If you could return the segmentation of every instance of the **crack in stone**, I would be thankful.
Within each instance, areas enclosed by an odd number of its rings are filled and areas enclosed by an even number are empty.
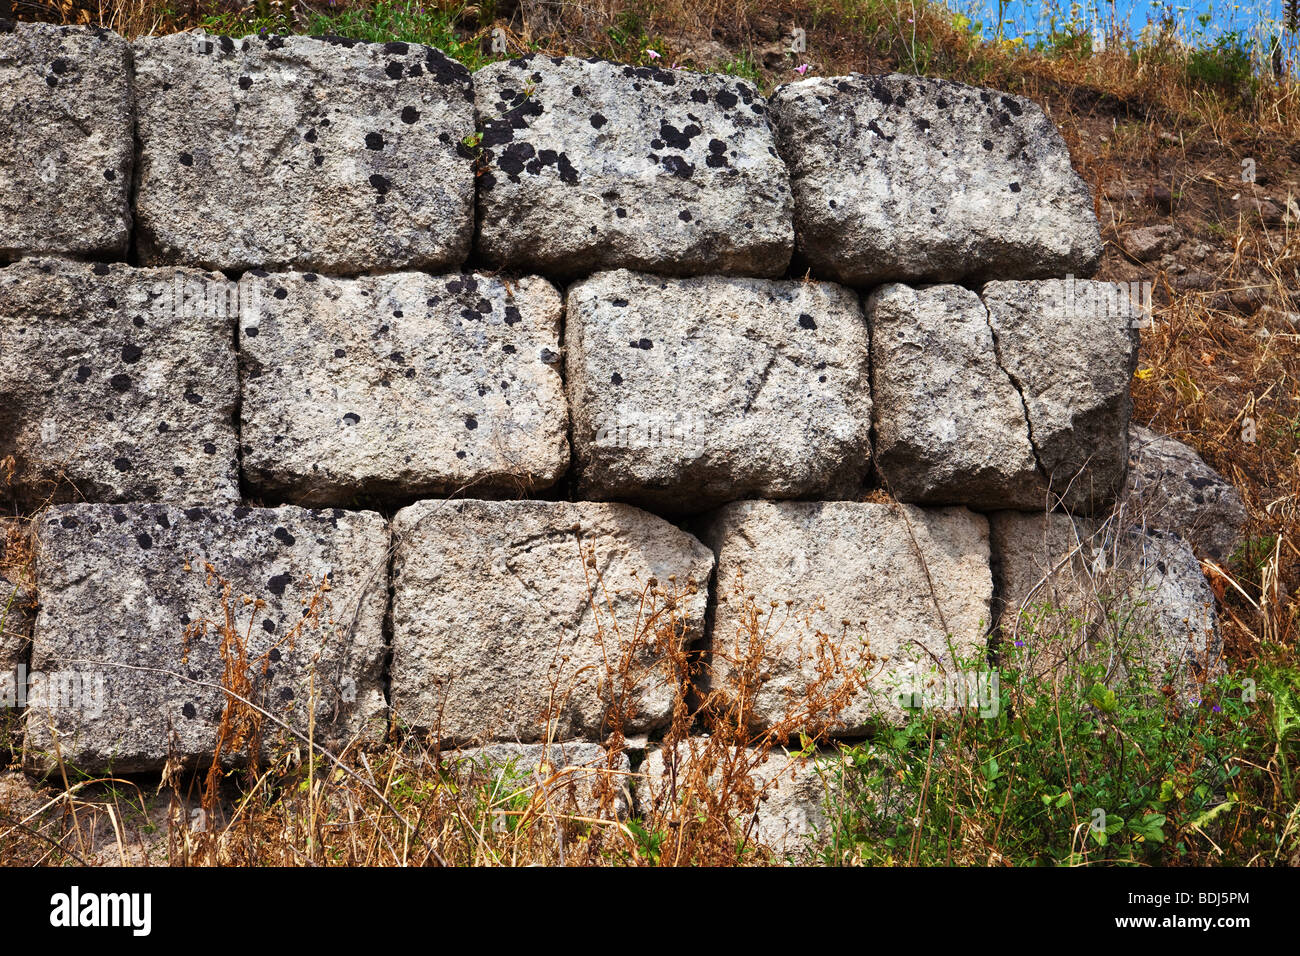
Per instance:
[[[999,335],[991,319],[991,312],[982,297],[977,297],[985,312],[986,321],[993,340],[995,361],[1017,393],[1021,403],[1028,441],[1038,472],[1050,488],[1050,476],[1040,456],[1040,451],[1035,439],[1030,413],[1022,384],[1014,374],[1008,369],[1003,360]]]

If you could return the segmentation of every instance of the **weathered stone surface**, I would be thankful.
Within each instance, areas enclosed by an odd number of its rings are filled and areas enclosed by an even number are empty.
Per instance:
[[[699,510],[742,497],[846,496],[858,492],[869,465],[871,406],[867,330],[856,295],[832,284],[713,277],[675,280],[617,270],[596,276],[571,288],[567,296],[566,378],[574,425],[573,438],[582,496],[627,499],[672,512]]]
[[[1130,464],[1124,495],[1126,506],[1150,526],[1179,534],[1199,552],[1222,564],[1228,561],[1242,542],[1248,516],[1239,493],[1224,477],[1208,466],[1196,452],[1183,443],[1140,426],[1131,425],[1129,432]]]
[[[749,780],[754,792],[742,794],[737,788],[732,821],[736,836],[765,847],[779,857],[807,863],[830,838],[827,805],[841,790],[836,764],[842,759],[828,751],[804,758],[775,750],[766,754],[755,748],[717,748],[706,738],[691,738],[672,748],[662,747],[651,752],[637,774],[635,790],[638,814],[671,815],[675,809],[690,809],[690,800],[698,801],[700,786],[718,787],[724,770],[716,762],[722,762]],[[703,763],[715,761],[712,772],[702,781]]]
[[[531,277],[510,283],[476,274],[432,277],[414,272],[335,281],[308,273],[244,277],[244,298],[258,304],[241,312],[243,463],[246,477],[259,491],[305,504],[344,504],[356,495],[411,496],[454,493],[486,494],[543,488],[555,482],[568,468],[567,409],[560,369],[561,295],[543,279]]]
[[[475,73],[477,104],[483,126],[477,249],[490,263],[557,276],[579,276],[598,269],[629,268],[676,275],[727,274],[778,276],[788,267],[792,246],[791,199],[786,168],[776,153],[763,98],[747,84],[731,77],[579,59],[529,56],[484,67]]]
[[[917,288],[891,283],[874,291],[865,302],[872,338],[872,368],[877,464],[888,488],[899,500],[930,504],[965,504],[975,508],[1043,507],[1047,495],[1030,440],[1024,402],[999,362],[986,308],[974,292],[953,284]]]
[[[1054,124],[1030,100],[941,80],[899,75],[808,78],[779,88],[771,98],[771,116],[779,151],[789,165],[795,204],[796,257],[822,276],[854,285],[873,285],[884,281],[1034,278],[1065,274],[1089,275],[1100,261],[1101,241],[1089,190],[1072,167],[1068,151]]]
[[[123,772],[159,769],[170,754],[200,763],[214,751],[225,700],[226,675],[247,675],[253,686],[244,696],[303,733],[314,706],[316,742],[333,745],[382,737],[386,720],[381,667],[386,650],[382,631],[389,538],[382,517],[371,512],[309,511],[298,508],[183,508],[167,505],[64,505],[48,509],[38,523],[40,607],[31,667],[47,676],[34,680],[27,720],[27,744],[36,763],[50,765],[52,722],[64,760],[75,767]],[[282,730],[264,718],[261,731],[264,749],[280,742]],[[82,692],[73,699],[52,689],[71,685]],[[228,613],[236,638],[222,644]],[[230,597],[223,600],[222,579],[230,584]]]
[[[829,667],[838,675],[820,688],[823,692],[851,686],[868,673],[864,688],[826,726],[835,732],[854,733],[902,717],[899,696],[912,693],[918,681],[961,680],[965,665],[984,654],[992,593],[987,520],[963,508],[923,509],[908,505],[843,502],[743,502],[722,507],[705,536],[719,557],[712,639],[713,687],[734,700],[742,675],[733,661],[752,644],[754,611],[766,640],[763,681],[753,693],[753,724],[769,728],[807,709],[808,690]],[[926,698],[942,706],[941,694]]]
[[[461,141],[474,132],[472,81],[465,67],[434,49],[407,43],[368,44],[340,38],[276,37],[239,39],[181,34],[137,39],[134,49],[140,154],[137,245],[145,262],[171,262],[230,270],[292,266],[336,274],[403,268],[432,270],[460,266],[472,241],[474,188],[471,153]]]
[[[663,656],[674,641],[691,641],[701,636],[713,557],[699,541],[659,518],[626,505],[527,501],[424,501],[400,510],[394,520],[396,547],[394,563],[392,705],[396,717],[408,727],[429,731],[450,745],[497,740],[522,742],[600,736],[612,705],[625,709],[624,729],[631,734],[663,725],[670,716],[676,685]]]
[[[0,21],[0,156],[0,262],[30,254],[59,253],[116,259],[126,255],[131,227],[129,196],[133,159],[133,127],[128,43],[116,34],[96,28]]]
[[[1170,683],[1186,699],[1195,699],[1197,684],[1223,670],[1213,594],[1189,545],[1178,536],[1159,531],[1147,533],[1109,521],[1075,520],[1063,514],[1033,514],[1005,511],[990,515],[1003,653],[1016,656],[1036,673],[1076,673],[1086,661],[1105,665],[1108,678],[1128,673],[1147,681],[1152,690]]]
[[[987,283],[982,291],[1002,366],[1021,395],[1028,416],[1029,432],[1040,470],[1050,483],[1050,506],[1062,503],[1071,510],[1096,511],[1112,502],[1123,485],[1127,466],[1128,425],[1132,406],[1129,385],[1137,365],[1138,335],[1132,319],[1115,308],[1116,293],[1128,294],[1126,286],[1070,279]]]
[[[1182,235],[1171,224],[1160,224],[1129,231],[1125,237],[1125,244],[1129,253],[1140,262],[1149,262],[1178,247],[1182,241]]]
[[[36,599],[26,521],[0,518],[0,709],[10,701],[17,702],[15,672],[18,666],[27,663],[36,606]],[[12,697],[7,693],[11,688],[14,692]]]
[[[457,775],[485,777],[492,782],[499,799],[504,801],[511,794],[522,792],[539,808],[554,816],[580,815],[623,818],[630,813],[630,761],[624,753],[611,757],[605,747],[595,743],[567,742],[550,744],[499,743],[442,754],[443,763]]]
[[[234,417],[238,387],[234,346],[234,286],[219,275],[178,268],[137,269],[124,265],[86,264],[57,259],[27,259],[0,270],[0,450],[0,457],[15,456],[15,473],[7,492],[28,505],[80,497],[92,501],[169,500],[181,502],[216,502],[238,499],[238,469]]]

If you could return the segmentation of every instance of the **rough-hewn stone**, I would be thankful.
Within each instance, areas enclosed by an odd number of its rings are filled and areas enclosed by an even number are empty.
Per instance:
[[[344,38],[273,37],[236,39],[181,34],[137,39],[134,49],[140,154],[137,245],[144,260],[235,270],[292,266],[336,274],[403,268],[435,270],[460,266],[472,241],[474,189],[471,152],[462,140],[474,133],[472,82],[466,68],[434,49],[407,43],[368,44]]]
[[[867,331],[856,295],[834,284],[727,278],[669,279],[618,271],[600,274],[571,288],[567,296],[566,367],[579,486],[584,497],[625,499],[673,512],[698,510],[741,497],[847,496],[858,492],[869,466],[871,406]]]
[[[1198,682],[1223,670],[1213,594],[1188,543],[1175,535],[1157,531],[1146,533],[1111,520],[1073,519],[1067,515],[1003,511],[990,515],[1003,654],[1012,656],[1037,673],[1077,673],[1084,662],[1102,663],[1109,678],[1128,673],[1149,681],[1153,690],[1168,683],[1186,698],[1196,698]]]
[[[252,682],[249,699],[302,733],[314,706],[316,741],[336,747],[356,737],[371,741],[384,735],[385,711],[382,677],[388,536],[382,517],[369,512],[136,505],[63,505],[47,510],[38,522],[40,607],[32,658],[34,678],[27,720],[27,745],[36,764],[52,763],[52,723],[63,760],[76,768],[124,772],[159,769],[170,754],[199,763],[215,749],[229,675],[246,674]],[[263,746],[268,749],[282,739],[281,729],[262,719]],[[230,582],[230,596],[223,597],[222,581]]]
[[[787,173],[775,150],[764,99],[750,86],[736,78],[588,60],[531,56],[486,66],[475,73],[477,104],[483,126],[477,249],[492,264],[562,276],[582,275],[598,269],[629,268],[677,275],[714,274],[781,275],[789,263],[792,245],[791,200]]]
[[[304,504],[343,503],[359,494],[404,497],[469,491],[479,495],[547,487],[566,471],[569,457],[559,338],[562,309],[559,293],[543,279],[532,277],[509,283],[477,274],[437,276],[401,273],[353,280],[333,280],[309,274],[245,276],[242,289],[256,288],[257,309],[244,309],[241,321],[242,412],[245,474],[255,489]]]
[[[395,518],[392,703],[395,716],[406,726],[429,731],[449,744],[509,739],[519,742],[601,736],[611,706],[623,707],[625,730],[632,733],[662,725],[670,715],[676,686],[663,656],[673,641],[691,641],[701,636],[713,557],[699,541],[659,518],[626,505],[554,502],[423,501],[398,512]]]
[[[238,499],[238,467],[234,417],[238,387],[234,343],[237,304],[234,286],[219,275],[178,268],[137,269],[124,265],[86,264],[57,259],[26,259],[0,271],[0,458],[14,456],[14,475],[5,492],[27,505],[79,497],[91,501],[168,500],[182,502],[216,502]]]
[[[734,700],[742,675],[735,662],[739,651],[748,655],[757,622],[766,643],[761,683],[753,694],[753,724],[771,727],[806,709],[807,688],[820,684],[819,696],[864,684],[838,715],[812,715],[805,723],[824,723],[835,732],[852,733],[901,717],[900,696],[915,692],[918,681],[967,681],[966,667],[984,655],[992,594],[987,520],[963,508],[923,509],[908,505],[843,502],[745,502],[722,507],[705,535],[718,557],[712,648],[714,688]],[[927,700],[943,706],[943,695],[933,692]],[[954,692],[951,703],[963,703]],[[820,680],[829,671],[835,679]]]
[[[1226,563],[1241,544],[1248,516],[1238,491],[1188,446],[1170,437],[1161,435],[1141,426],[1132,425],[1129,432],[1130,464],[1124,495],[1127,508],[1149,526],[1177,533],[1197,550],[1220,564]]]
[[[620,753],[611,758],[605,747],[595,743],[569,742],[549,744],[499,743],[442,754],[443,763],[454,773],[491,780],[498,800],[504,802],[512,794],[523,791],[539,811],[561,817],[569,815],[626,817],[630,811],[630,763],[626,754]]]
[[[778,88],[771,98],[771,115],[780,153],[788,163],[795,202],[796,259],[811,266],[819,275],[857,286],[893,280],[955,281],[961,279],[1026,278],[1091,274],[1100,260],[1101,242],[1089,190],[1071,166],[1070,155],[1056,127],[1035,104],[1023,98],[941,80],[899,75],[807,79]]]
[[[119,259],[127,253],[131,227],[129,198],[133,159],[133,126],[128,43],[116,34],[98,28],[0,21],[0,156],[0,262],[32,254],[51,253]]]
[[[992,282],[983,286],[982,297],[988,310],[1000,363],[1023,398],[1032,442],[1039,467],[1050,484],[1049,504],[1083,512],[1100,510],[1114,500],[1123,485],[1128,461],[1128,428],[1132,405],[1129,386],[1137,365],[1138,336],[1132,319],[1114,308],[1117,293],[1129,295],[1125,286],[1067,278],[1063,280]]]
[[[986,308],[974,292],[953,284],[917,288],[891,283],[874,291],[865,301],[872,337],[872,391],[874,400],[876,463],[888,488],[899,500],[930,504],[965,504],[975,508],[1044,507],[1046,492],[1030,440],[1024,402],[999,362]]]

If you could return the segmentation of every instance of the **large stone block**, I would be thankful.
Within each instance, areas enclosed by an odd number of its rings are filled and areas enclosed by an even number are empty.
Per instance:
[[[137,269],[124,265],[86,264],[57,259],[26,259],[0,271],[0,459],[13,455],[14,471],[8,492],[28,507],[53,500],[219,502],[239,498],[235,414],[238,385],[234,341],[237,306],[235,286],[219,275],[178,268]]]
[[[1061,504],[1073,511],[1098,511],[1112,503],[1124,484],[1128,458],[1128,429],[1132,406],[1129,386],[1137,366],[1138,334],[1131,320],[1112,307],[1116,294],[1129,295],[1125,285],[1068,279],[1063,280],[990,282],[982,289],[1001,364],[1023,399],[1037,462],[1050,487],[1049,508]]]
[[[116,259],[126,256],[131,232],[130,194],[134,148],[129,45],[119,35],[98,28],[0,21],[0,156],[0,262],[32,254],[65,254]]]
[[[587,497],[622,498],[670,512],[695,511],[741,497],[851,496],[858,491],[869,467],[871,406],[867,330],[856,295],[834,284],[711,277],[674,280],[617,270],[601,274],[570,288],[567,299],[566,374],[573,419],[573,439],[582,494]]]
[[[483,126],[477,248],[491,264],[570,277],[600,269],[629,268],[676,275],[713,274],[781,275],[789,263],[792,245],[791,202],[787,172],[775,149],[764,100],[750,85],[730,77],[578,59],[529,56],[484,67],[475,73],[477,104]]]
[[[974,508],[1044,507],[1047,492],[1035,459],[1024,404],[1000,363],[986,308],[974,292],[953,284],[916,288],[894,283],[875,290],[865,302],[872,333],[872,368],[877,465],[889,489],[899,500],[929,504],[964,504]]]
[[[771,115],[780,153],[789,165],[795,204],[796,257],[821,275],[856,286],[888,281],[954,281],[963,279],[1038,278],[1069,273],[1088,276],[1100,261],[1101,241],[1089,190],[1074,170],[1066,146],[1053,123],[1030,100],[942,80],[899,75],[854,76],[807,79],[778,88],[771,98]]]
[[[1189,545],[1176,535],[1127,526],[1113,518],[1105,522],[1062,515],[1003,511],[990,516],[999,603],[998,611],[1002,654],[1036,673],[1080,679],[1083,664],[1101,664],[1108,680],[1128,675],[1145,682],[1153,693],[1160,687],[1174,687],[1183,704],[1199,699],[1199,685],[1224,669],[1214,596]]]
[[[980,702],[966,695],[979,671],[991,622],[992,587],[987,519],[963,508],[923,509],[908,505],[844,502],[743,502],[730,503],[719,510],[705,537],[719,556],[712,640],[712,687],[735,706],[744,691],[751,724],[761,728],[802,722],[838,733],[856,734],[878,724],[902,719],[902,698],[910,705],[921,692],[935,706],[964,706]],[[837,714],[816,704],[819,698],[840,694],[845,688],[858,691]],[[746,663],[761,648],[763,666],[756,675]]]
[[[393,715],[407,727],[428,731],[450,745],[496,740],[529,742],[603,736],[612,710],[621,710],[625,732],[634,733],[664,725],[670,717],[677,686],[667,655],[671,647],[701,637],[713,556],[698,540],[659,518],[626,505],[527,501],[424,501],[399,511],[395,519],[392,692]]]
[[[382,668],[386,649],[383,635],[389,538],[382,517],[371,512],[309,511],[301,509],[199,508],[138,505],[62,505],[47,510],[38,522],[40,607],[32,658],[33,680],[27,719],[27,745],[35,763],[48,767],[55,762],[52,727],[62,759],[80,770],[157,771],[170,756],[203,765],[216,747],[228,687],[242,695],[303,734],[313,711],[315,741],[333,746],[382,738],[386,722]],[[260,736],[265,750],[282,741],[301,750],[307,746],[263,717]]]
[[[1131,425],[1129,433],[1130,463],[1124,494],[1127,508],[1150,526],[1177,533],[1197,550],[1220,564],[1226,564],[1242,543],[1248,516],[1238,491],[1186,444],[1137,425]]]
[[[407,498],[432,494],[520,492],[552,485],[568,468],[567,411],[560,370],[561,295],[543,279],[531,277],[511,283],[477,274],[438,276],[401,273],[350,280],[333,280],[311,274],[245,275],[242,288],[256,307],[242,310],[241,329],[243,465],[247,479],[261,492],[305,504],[341,504],[360,494]]]
[[[465,67],[434,49],[408,43],[369,44],[342,38],[278,37],[236,39],[179,34],[137,39],[134,48],[140,153],[137,245],[145,262],[174,262],[228,270],[293,267],[337,274],[405,268],[434,270],[460,266],[472,241],[474,182],[471,153],[462,140],[474,133],[472,81]]]

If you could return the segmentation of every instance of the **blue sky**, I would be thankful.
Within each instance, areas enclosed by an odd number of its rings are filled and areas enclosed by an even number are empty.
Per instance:
[[[1178,0],[1153,6],[1148,0],[1114,0],[1113,4],[1103,0],[1081,0],[1080,5],[1084,10],[1097,9],[1101,22],[1113,19],[1128,26],[1135,36],[1148,21],[1158,19],[1160,8],[1167,6],[1173,9],[1183,28],[1184,35],[1192,39],[1199,32],[1211,37],[1233,30],[1243,33],[1253,33],[1261,20],[1281,21],[1283,0],[1243,0],[1237,3],[1206,0]],[[1005,5],[1005,17],[1015,22],[1004,26],[1004,35],[1015,36],[1039,26],[1044,29],[1050,24],[1051,8],[1068,11],[1070,7],[1068,0],[1054,4],[1037,2],[1033,0],[1010,0]],[[986,35],[993,33],[991,27],[997,17],[997,3],[993,0],[975,0],[975,19],[983,21]],[[946,0],[951,8],[967,12],[971,5],[970,0]],[[1196,18],[1206,13],[1212,19],[1207,27],[1202,28]]]

